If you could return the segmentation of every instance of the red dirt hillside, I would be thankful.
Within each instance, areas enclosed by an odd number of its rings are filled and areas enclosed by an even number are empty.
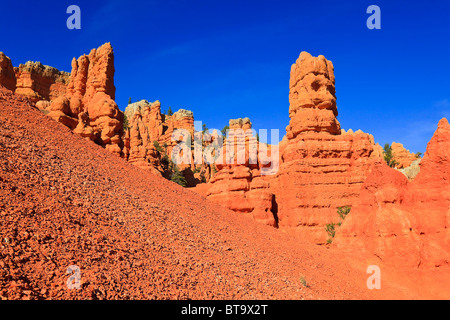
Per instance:
[[[385,285],[382,290],[372,291],[367,289],[365,269],[355,269],[345,262],[345,258],[323,247],[300,243],[295,237],[284,234],[273,228],[256,223],[249,217],[234,214],[210,202],[196,194],[147,171],[139,169],[101,147],[72,133],[70,129],[46,116],[32,105],[28,100],[0,87],[0,298],[5,299],[207,299],[342,299],[354,299],[400,297]],[[69,290],[66,285],[68,277],[66,270],[71,265],[77,265],[81,270],[81,290]],[[301,284],[301,276],[308,282],[308,289]]]

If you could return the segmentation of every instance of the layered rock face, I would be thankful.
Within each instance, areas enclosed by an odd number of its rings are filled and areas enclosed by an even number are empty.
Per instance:
[[[210,188],[206,191],[207,198],[220,204],[238,213],[249,214],[258,222],[276,227],[278,226],[277,209],[274,195],[270,190],[270,183],[261,176],[261,161],[258,160],[258,143],[251,130],[252,124],[248,118],[242,119],[233,119],[229,121],[230,132],[228,138],[224,143],[221,163],[216,165],[218,172],[210,179]],[[234,148],[233,157],[227,162],[227,148]],[[238,155],[241,150],[243,153],[241,157]],[[243,161],[237,161],[239,157]]]
[[[398,171],[390,168],[382,161],[376,164],[364,184],[360,198],[337,233],[335,243],[340,248],[367,255],[377,262],[395,265],[399,268],[440,267],[450,267],[450,125],[444,117],[439,123],[438,128],[428,145],[427,150],[420,164],[420,172],[414,180],[409,181]]]
[[[10,58],[6,56],[3,52],[0,52],[0,85],[14,92],[16,88],[16,79],[13,66],[12,65]]]
[[[289,109],[290,123],[287,129],[287,138],[290,140],[296,138],[298,134],[308,132],[322,132],[335,135],[340,134],[340,125],[336,118],[338,114],[336,103],[334,70],[332,62],[327,60],[324,56],[312,57],[308,52],[302,52],[294,65],[292,65],[290,77]]]
[[[290,89],[290,123],[287,129],[287,135],[280,144],[281,164],[278,174],[271,179],[271,191],[275,194],[278,207],[278,224],[280,228],[292,229],[314,243],[325,243],[328,237],[325,229],[326,223],[338,223],[337,207],[351,206],[359,196],[362,184],[367,175],[372,157],[378,156],[374,153],[375,145],[372,136],[359,131],[346,133],[342,131],[336,118],[337,113],[333,64],[322,56],[314,57],[303,51],[291,70]]]
[[[376,159],[380,158],[384,158],[384,150],[377,142],[373,147],[373,151],[371,157]]]
[[[70,80],[70,73],[60,71],[55,68],[49,66],[43,65],[39,62],[34,62],[30,61],[16,68],[14,68],[17,81],[17,87],[15,92],[26,97],[33,102],[37,102],[41,100],[50,101],[65,95],[67,86]]]
[[[127,160],[131,163],[141,168],[148,169],[159,167],[160,161],[154,142],[163,134],[162,115],[161,116],[160,102],[158,101],[151,103],[145,100],[128,105],[125,112],[129,125],[125,138],[125,155]]]
[[[290,125],[286,128],[288,135],[279,143],[280,159],[280,169],[274,176],[260,176],[261,165],[259,160],[256,165],[249,162],[250,157],[248,153],[251,138],[246,138],[236,141],[233,147],[245,146],[246,152],[245,164],[223,165],[216,165],[219,171],[210,181],[211,186],[207,192],[207,197],[237,212],[253,213],[255,220],[287,230],[294,231],[310,241],[321,244],[326,242],[328,236],[325,230],[326,224],[339,222],[337,207],[351,206],[359,196],[362,184],[366,177],[372,162],[382,156],[382,147],[376,145],[372,136],[359,130],[355,132],[341,130],[337,117],[338,113],[336,104],[334,71],[332,63],[322,56],[314,57],[303,51],[291,70],[289,102]],[[251,128],[245,120],[230,120],[230,128]]]
[[[409,167],[417,158],[415,154],[409,152],[409,150],[405,149],[403,145],[400,143],[393,142],[391,146],[392,150],[393,159],[397,162],[396,168],[401,169]]]

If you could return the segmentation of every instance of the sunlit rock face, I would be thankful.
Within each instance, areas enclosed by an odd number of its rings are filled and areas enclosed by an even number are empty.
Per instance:
[[[428,144],[426,153],[419,165],[421,170],[411,182],[400,172],[387,166],[384,161],[380,161],[373,167],[372,171],[364,183],[360,197],[349,215],[338,232],[335,241],[336,245],[341,249],[356,252],[373,262],[390,264],[395,266],[399,272],[422,268],[449,268],[450,264],[450,126],[445,117],[439,122],[437,130]]]
[[[210,180],[210,187],[206,193],[208,199],[218,203],[240,214],[247,214],[253,217],[255,221],[278,228],[278,221],[274,196],[270,189],[270,182],[261,175],[262,164],[258,152],[259,143],[256,137],[251,130],[252,124],[249,118],[230,119],[229,124],[230,130],[228,134],[228,139],[225,139],[221,155],[222,157],[221,161],[215,165],[218,171]],[[230,147],[233,151],[233,156],[227,156],[227,152]],[[242,152],[241,157],[238,152]]]
[[[92,49],[89,55],[83,55],[77,59],[72,59],[72,69],[67,87],[64,94],[56,97],[49,104],[38,102],[51,117],[87,139],[91,140],[118,155],[123,155],[122,149],[124,145],[123,140],[124,136],[123,127],[124,116],[115,102],[114,70],[114,52],[109,42],[96,49]]]
[[[37,102],[42,100],[47,101],[52,101],[57,98],[65,95],[70,78],[70,74],[66,72],[60,71],[55,68],[49,66],[43,65],[39,62],[28,61],[27,63],[19,65],[19,67],[15,68],[14,67],[17,80],[17,86],[15,90],[15,93],[23,95],[33,102]]]
[[[16,82],[17,82],[13,66],[11,61],[9,57],[8,57],[2,52],[0,52],[0,86],[2,86],[9,90],[14,92],[16,89]]]

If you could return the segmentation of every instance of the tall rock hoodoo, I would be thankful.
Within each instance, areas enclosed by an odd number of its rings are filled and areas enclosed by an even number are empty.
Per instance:
[[[84,55],[77,59],[74,58],[72,62],[72,70],[66,94],[55,99],[52,102],[46,109],[49,116],[62,123],[74,131],[104,147],[111,152],[121,155],[123,147],[123,114],[119,109],[115,101],[114,70],[114,55],[112,47],[110,43],[106,43],[97,49],[93,49],[89,55]]]
[[[289,100],[290,104],[289,111],[289,115],[291,120],[287,129],[287,138],[290,140],[295,139],[299,134],[311,132],[318,133],[325,133],[335,135],[340,134],[340,125],[336,118],[338,114],[336,103],[334,69],[331,61],[326,60],[324,56],[313,57],[308,53],[302,52],[296,63],[291,66]]]
[[[342,133],[337,117],[338,113],[336,105],[334,70],[332,63],[322,56],[314,57],[303,51],[291,69],[289,102],[290,123],[287,129],[287,135],[280,144],[281,163],[279,173],[271,179],[271,190],[277,196],[279,227],[295,231],[309,240],[318,243],[325,243],[328,237],[325,228],[326,224],[339,222],[337,207],[351,206],[359,196],[361,186],[367,175],[375,145],[372,136],[361,131]]]
[[[338,112],[336,104],[334,71],[333,64],[322,56],[314,57],[304,51],[292,66],[291,71],[289,100],[290,104],[289,110],[290,122],[286,129],[287,134],[279,144],[280,164],[278,172],[272,175],[260,176],[261,163],[251,165],[246,159],[245,164],[223,165],[216,165],[219,171],[210,182],[210,187],[207,193],[207,197],[237,212],[253,213],[255,219],[284,230],[298,233],[309,241],[321,244],[326,242],[328,236],[325,230],[326,224],[339,222],[337,207],[351,206],[358,198],[362,184],[366,177],[373,159],[378,159],[383,155],[375,144],[372,136],[359,130],[355,132],[342,130],[337,119]],[[245,141],[236,141],[234,147],[244,144],[248,153],[249,138]],[[230,129],[235,126],[235,121],[230,121]]]

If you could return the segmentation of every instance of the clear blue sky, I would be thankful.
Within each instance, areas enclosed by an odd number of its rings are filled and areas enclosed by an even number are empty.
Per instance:
[[[409,150],[424,152],[440,118],[450,116],[450,1],[378,1],[355,0],[293,1],[203,1],[197,0],[167,1],[87,1],[73,0],[69,1],[10,1],[2,4],[2,16],[0,20],[0,49],[12,59],[15,66],[29,60],[38,61],[69,72],[71,60],[106,42],[111,42],[115,52],[115,69],[116,101],[123,111],[130,96],[135,101],[142,99],[162,101],[162,110],[183,108],[193,110],[196,120],[202,120],[210,128],[223,128],[230,118],[250,117],[255,128],[279,128],[283,136],[288,122],[288,97],[290,68],[302,50],[315,55],[322,54],[334,63],[340,123],[344,129],[360,129],[374,135],[377,142],[402,142]],[[381,30],[366,29],[366,9],[371,3],[381,7]],[[81,30],[68,30],[66,9],[71,3],[81,7]]]

